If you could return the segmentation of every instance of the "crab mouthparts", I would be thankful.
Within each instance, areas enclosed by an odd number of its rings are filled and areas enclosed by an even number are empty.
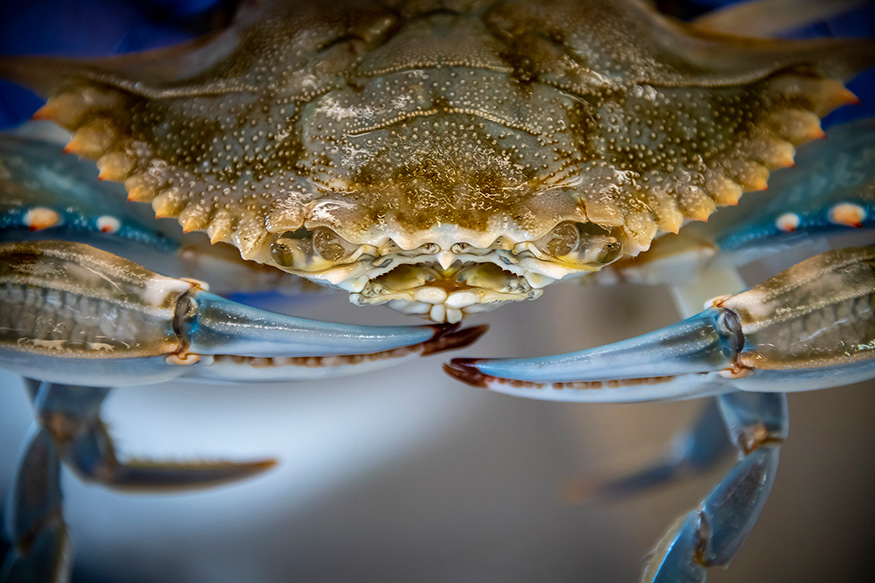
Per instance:
[[[479,263],[457,262],[445,269],[436,263],[402,264],[388,272],[369,280],[359,292],[350,294],[350,302],[359,305],[386,305],[403,313],[420,315],[439,323],[457,323],[465,316],[494,309],[505,302],[535,299],[541,295],[544,282],[535,279],[531,281],[523,275],[514,274],[490,262]]]

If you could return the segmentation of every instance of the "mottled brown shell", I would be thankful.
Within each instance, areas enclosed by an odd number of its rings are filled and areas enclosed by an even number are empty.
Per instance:
[[[685,219],[706,219],[718,205],[734,204],[743,190],[765,189],[769,169],[791,164],[795,145],[820,135],[818,117],[853,97],[837,81],[875,60],[872,44],[865,41],[784,42],[745,40],[705,33],[668,20],[634,0],[469,1],[322,1],[252,2],[226,32],[187,46],[127,57],[87,61],[11,59],[0,65],[0,73],[38,89],[52,98],[40,114],[76,131],[69,149],[98,160],[103,177],[124,182],[132,200],[151,202],[160,216],[176,216],[187,230],[206,230],[215,241],[232,241],[245,257],[266,262],[270,243],[284,232],[327,226],[351,243],[379,244],[390,238],[406,249],[428,242],[452,240],[486,246],[499,237],[515,242],[539,239],[561,222],[594,223],[611,231],[630,253],[647,248],[658,231],[676,231]]]

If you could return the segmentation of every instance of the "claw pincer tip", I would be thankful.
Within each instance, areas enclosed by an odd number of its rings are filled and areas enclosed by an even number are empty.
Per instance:
[[[483,325],[457,330],[458,325],[450,325],[449,327],[440,329],[436,335],[423,351],[421,355],[426,356],[446,351],[465,347],[474,343],[488,330],[488,325]]]
[[[443,370],[451,376],[465,383],[478,388],[488,388],[487,380],[488,376],[483,373],[477,368],[476,363],[481,359],[463,358],[456,358],[443,365]]]

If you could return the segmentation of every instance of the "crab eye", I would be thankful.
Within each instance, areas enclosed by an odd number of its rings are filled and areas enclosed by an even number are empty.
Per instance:
[[[613,241],[607,242],[600,248],[596,257],[596,262],[603,264],[607,264],[612,262],[618,258],[621,250],[621,244],[615,240]]]
[[[577,225],[571,222],[563,222],[554,227],[548,234],[542,237],[534,243],[541,251],[554,257],[564,257],[578,250],[580,243],[580,232]]]
[[[558,225],[543,239],[539,246],[543,250],[555,257],[561,257],[569,254],[577,250],[580,243],[580,234],[575,224],[569,222],[565,222]]]
[[[319,228],[314,230],[313,235],[313,247],[316,253],[324,259],[328,261],[338,261],[350,255],[355,250],[355,246],[339,236],[331,230],[327,228]]]
[[[299,241],[287,238],[279,238],[271,244],[271,257],[276,264],[282,267],[301,267],[306,264],[306,255],[301,246]]]

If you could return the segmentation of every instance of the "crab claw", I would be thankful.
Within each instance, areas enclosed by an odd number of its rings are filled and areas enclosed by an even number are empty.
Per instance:
[[[413,327],[397,327],[406,333],[392,339],[382,337],[391,328],[335,325],[331,328],[319,329],[324,333],[331,331],[324,338],[343,339],[344,329],[348,335],[345,340],[346,353],[303,351],[297,356],[289,356],[287,351],[277,349],[278,355],[265,354],[261,356],[217,355],[212,358],[212,366],[192,369],[192,377],[240,382],[253,381],[309,380],[356,374],[395,365],[420,356],[426,356],[469,346],[487,331],[488,326],[484,325],[460,329],[456,324]],[[387,348],[370,350],[378,343],[383,343]],[[357,339],[365,339],[361,344],[356,344]],[[412,336],[409,332],[419,333]]]
[[[268,312],[229,300],[198,289],[191,295],[188,304],[177,307],[177,320],[181,325],[181,333],[188,339],[190,351],[205,355],[235,355],[243,357],[327,357],[385,353],[413,346],[421,347],[426,355],[468,344],[485,332],[484,326],[459,331],[457,325],[383,326],[363,326],[317,321]],[[181,314],[179,310],[190,310],[190,314]]]
[[[196,290],[178,303],[174,323],[178,335],[187,345],[172,358],[176,364],[186,364],[190,354],[199,359],[208,355],[211,365],[207,367],[193,367],[188,377],[233,381],[304,380],[338,376],[378,369],[418,356],[425,356],[466,346],[477,340],[487,330],[486,326],[459,329],[457,325],[387,326],[364,326],[316,321],[273,313],[241,304],[201,290]]]
[[[523,359],[454,359],[444,368],[450,375],[470,384],[517,396],[553,400],[587,402],[619,402],[692,398],[735,390],[783,391],[817,389],[847,384],[875,377],[875,313],[872,306],[875,291],[875,246],[826,252],[801,263],[743,293],[713,301],[713,306],[688,319],[658,331],[610,345],[563,355]]]
[[[712,382],[718,371],[732,368],[739,339],[733,327],[731,312],[712,308],[678,324],[635,338],[588,350],[547,357],[518,359],[454,359],[444,367],[447,373],[469,384],[513,395],[550,400],[593,402],[634,401],[694,397],[721,392],[719,385]]]
[[[394,326],[359,326],[315,321],[270,312],[234,302],[207,292],[199,282],[164,277],[119,257],[80,243],[52,241],[0,243],[0,278],[9,283],[0,311],[0,324],[7,321],[10,332],[0,336],[0,365],[23,375],[40,380],[75,385],[93,385],[97,377],[103,386],[120,386],[158,382],[181,377],[244,381],[299,380],[341,375],[382,367],[419,355],[427,355],[468,345],[484,333],[485,327],[461,329],[454,325]]]

